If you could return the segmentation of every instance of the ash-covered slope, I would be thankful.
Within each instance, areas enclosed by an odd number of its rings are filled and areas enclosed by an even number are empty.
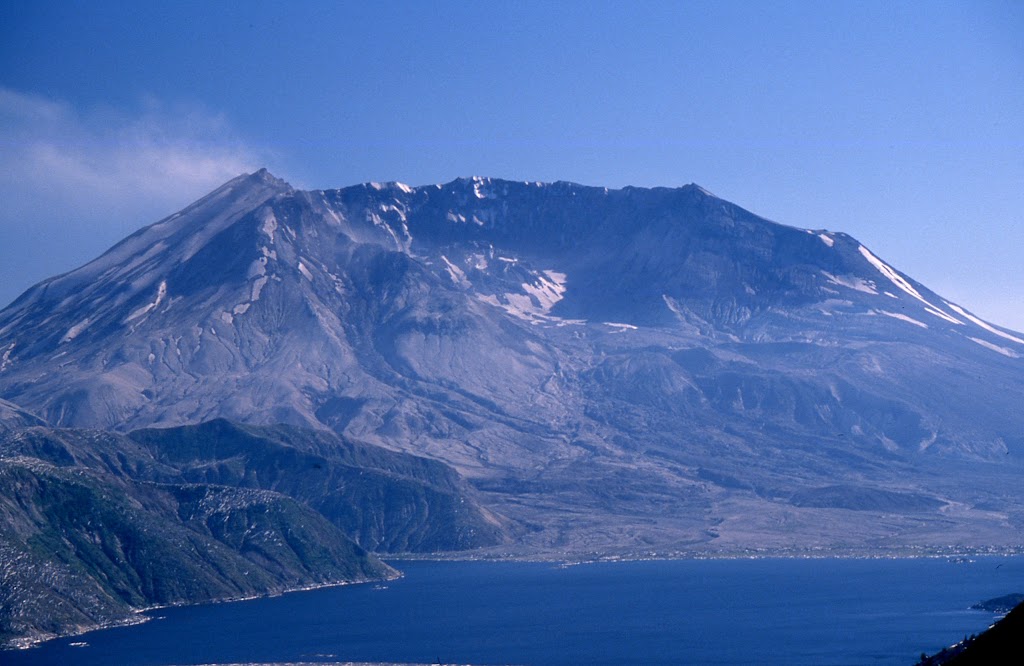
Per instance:
[[[253,423],[290,423],[334,430],[354,439],[433,457],[453,465],[482,490],[488,505],[528,526],[527,547],[607,550],[612,548],[899,547],[912,545],[1017,543],[1024,516],[1016,478],[1024,448],[1024,420],[1017,405],[1024,390],[1024,336],[989,324],[904,275],[848,235],[776,225],[695,187],[609,190],[564,183],[523,183],[474,178],[428,187],[371,184],[330,191],[297,191],[263,171],[240,177],[176,215],[140,231],[89,265],[33,287],[0,315],[0,395],[59,425],[128,429],[226,418]]]
[[[0,399],[0,434],[10,430],[28,427],[46,425],[43,420],[27,412],[16,405],[7,401]]]

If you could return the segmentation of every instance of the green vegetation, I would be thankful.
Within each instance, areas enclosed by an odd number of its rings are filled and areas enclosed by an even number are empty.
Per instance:
[[[217,421],[197,426],[136,432],[128,436],[91,431],[32,428],[0,434],[0,642],[7,645],[134,620],[136,611],[146,607],[248,597],[307,586],[386,578],[396,573],[367,550],[454,550],[499,542],[502,528],[488,520],[458,476],[442,464],[343,441],[335,436],[287,427],[259,428]]]

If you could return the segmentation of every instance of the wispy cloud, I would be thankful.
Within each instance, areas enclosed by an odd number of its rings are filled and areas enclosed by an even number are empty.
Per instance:
[[[168,105],[155,100],[145,100],[136,109],[124,110],[109,108],[77,109],[65,102],[0,87],[0,134],[4,135],[0,166],[5,175],[2,189],[20,199],[39,192],[71,204],[83,204],[126,211],[134,208],[135,201],[150,209],[154,204],[181,205],[187,197],[200,195],[224,181],[260,165],[260,155],[237,138],[223,117],[195,106]]]
[[[264,165],[272,155],[242,140],[223,116],[198,106],[145,99],[128,109],[103,106],[80,108],[66,101],[0,87],[0,308],[26,287],[42,278],[67,270],[94,257],[128,233],[181,208],[231,178]]]

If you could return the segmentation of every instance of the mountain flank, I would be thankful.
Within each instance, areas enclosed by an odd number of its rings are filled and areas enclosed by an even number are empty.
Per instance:
[[[125,433],[227,420],[237,424],[298,427],[445,464],[481,506],[453,546],[474,548],[488,541],[498,554],[566,556],[620,554],[885,552],[910,553],[954,548],[1007,550],[1020,546],[1024,512],[1019,480],[1024,452],[1024,335],[985,321],[885,262],[882,252],[828,227],[802,230],[765,220],[692,184],[675,188],[607,188],[472,178],[421,187],[374,182],[335,190],[297,190],[263,170],[238,177],[176,214],[140,230],[85,266],[39,283],[0,313],[0,397],[53,425]],[[284,489],[371,548],[438,550],[443,542],[428,526],[385,537],[354,516],[275,478],[267,466],[282,442],[273,434],[239,468],[207,462],[199,451],[165,459],[190,483],[237,483],[255,491]],[[453,488],[439,482],[415,489],[443,503]],[[340,484],[347,463],[332,461],[322,476]],[[295,457],[321,454],[284,448]]]

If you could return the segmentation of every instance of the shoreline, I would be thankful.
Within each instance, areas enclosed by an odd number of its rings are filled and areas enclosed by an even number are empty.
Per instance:
[[[160,663],[176,664],[187,663],[186,653],[210,663],[232,664],[265,661],[290,665],[305,662],[314,657],[321,663],[394,664],[429,660],[429,655],[440,649],[431,647],[453,622],[452,618],[442,617],[440,628],[432,625],[424,644],[407,651],[395,652],[388,649],[387,632],[368,649],[359,642],[363,603],[369,604],[375,633],[393,631],[396,617],[405,617],[406,608],[421,609],[408,618],[414,622],[436,615],[434,608],[440,604],[447,608],[457,607],[462,594],[450,595],[439,590],[450,587],[459,588],[472,597],[480,581],[507,581],[486,597],[502,605],[507,594],[514,596],[521,589],[553,590],[535,598],[525,598],[516,617],[523,616],[528,623],[523,624],[490,621],[493,626],[515,626],[517,631],[525,631],[535,619],[534,604],[550,602],[553,595],[563,599],[574,597],[575,593],[562,595],[563,584],[570,583],[564,590],[576,590],[581,582],[587,582],[589,592],[579,600],[587,604],[605,594],[606,583],[614,582],[615,597],[629,599],[634,592],[646,596],[650,590],[663,588],[662,573],[672,593],[663,599],[672,609],[680,607],[678,600],[690,598],[684,595],[694,592],[692,609],[714,609],[705,602],[719,598],[717,593],[703,592],[719,584],[738,591],[721,612],[739,610],[739,615],[753,622],[763,615],[756,610],[760,596],[750,597],[747,584],[735,589],[735,581],[745,581],[760,589],[778,589],[780,574],[805,592],[811,590],[810,601],[833,605],[837,599],[862,599],[859,583],[852,591],[839,589],[840,595],[820,595],[821,586],[821,581],[844,580],[838,574],[853,572],[855,581],[864,574],[864,580],[881,581],[886,584],[874,584],[872,589],[891,590],[886,581],[913,581],[899,588],[901,599],[916,599],[918,595],[904,592],[925,585],[929,590],[948,587],[933,582],[969,579],[977,586],[978,581],[1020,581],[1024,555],[1010,559],[995,557],[980,558],[973,564],[961,566],[932,558],[904,558],[900,560],[859,560],[827,559],[819,563],[784,559],[749,561],[679,561],[680,566],[636,563],[597,567],[560,569],[550,563],[528,564],[508,564],[503,567],[455,563],[409,565],[402,581],[378,586],[391,588],[390,592],[378,593],[370,590],[376,585],[334,591],[326,590],[273,605],[271,601],[260,601],[245,607],[219,606],[195,612],[191,608],[154,613],[164,624],[57,641],[44,644],[39,657],[33,657],[31,653],[10,656],[12,662],[31,664],[37,659],[55,663],[74,663],[79,659],[98,664],[105,660],[116,661],[111,655],[125,655],[126,664],[133,654],[145,652],[153,658],[168,657]],[[969,602],[965,602],[955,594],[941,593],[915,605],[925,608],[927,615],[938,609],[949,615],[969,616],[967,624],[949,624],[952,628],[934,635],[928,634],[911,646],[910,656],[951,643],[952,638],[978,631],[976,615],[986,620],[992,615],[968,610]],[[209,640],[222,640],[215,636],[226,628],[225,638],[232,648],[210,653],[178,651],[179,638],[202,637],[209,627],[215,627]],[[325,629],[319,629],[286,650],[276,651],[277,640],[284,637],[300,636],[303,627],[322,622]],[[875,602],[859,605],[858,616],[877,617],[878,600],[886,603],[888,591],[879,591]],[[684,610],[681,615],[676,612],[670,625],[695,626],[703,616]],[[453,651],[448,657],[470,663],[485,653]],[[997,565],[1005,561],[1003,570],[1012,576],[991,579]],[[237,630],[244,630],[250,621],[257,621],[258,629],[233,637]],[[493,653],[510,661],[521,655],[516,652]],[[81,651],[68,646],[73,641],[88,641]],[[473,646],[486,639],[488,629],[483,633],[478,631]],[[604,622],[604,635],[616,636],[617,626],[614,621],[610,635]],[[298,617],[302,624],[287,625],[287,618]],[[973,599],[985,598],[984,594],[966,595]],[[353,645],[361,645],[355,652],[346,648]],[[623,603],[613,602],[609,605],[617,609]],[[569,609],[580,604],[573,602],[566,605]],[[770,584],[760,585],[759,581],[776,581]],[[265,635],[270,642],[258,643]],[[572,617],[561,611],[558,617]],[[559,649],[556,641],[549,649]],[[812,617],[806,613],[794,617]],[[854,659],[848,663],[865,663]],[[281,637],[275,634],[281,626]],[[335,609],[324,615],[326,608]],[[532,663],[529,658],[518,661]],[[324,584],[308,587],[329,587]],[[648,626],[648,617],[641,626]],[[802,585],[808,580],[815,584]]]
[[[242,596],[178,602],[167,604],[158,604],[130,610],[131,615],[121,619],[78,628],[62,633],[24,636],[12,639],[0,646],[0,655],[8,651],[30,650],[53,640],[83,636],[96,631],[139,625],[158,619],[144,614],[163,609],[239,602],[283,596],[289,594],[350,585],[370,584],[396,580],[405,575],[396,569],[393,575],[371,579],[317,583],[269,591],[265,593]]]
[[[381,560],[387,562],[426,561],[473,561],[549,563],[565,564],[570,563],[632,562],[641,561],[794,559],[964,559],[982,557],[1003,557],[1024,556],[1024,546],[986,547],[934,547],[899,547],[885,549],[838,548],[834,549],[814,548],[747,549],[732,551],[698,551],[670,550],[624,551],[615,553],[590,551],[537,551],[530,553],[503,552],[490,549],[419,554],[415,553],[374,554]]]
[[[850,559],[877,560],[948,559],[967,563],[978,557],[1007,557],[1024,556],[1024,547],[973,548],[959,547],[896,548],[889,551],[864,551],[860,549],[788,549],[729,552],[702,551],[688,552],[679,551],[611,554],[555,552],[511,553],[467,551],[421,554],[413,553],[373,554],[385,564],[417,561],[434,562],[548,563],[563,568],[592,564],[625,563],[650,561],[787,559],[792,560]],[[363,580],[317,583],[274,590],[259,594],[154,605],[131,610],[131,616],[58,634],[47,634],[15,638],[0,646],[0,652],[31,649],[53,640],[82,636],[100,630],[139,625],[157,619],[143,614],[166,608],[231,603],[282,596],[288,594],[327,588],[392,581],[404,578],[404,573],[396,569],[391,576]]]

